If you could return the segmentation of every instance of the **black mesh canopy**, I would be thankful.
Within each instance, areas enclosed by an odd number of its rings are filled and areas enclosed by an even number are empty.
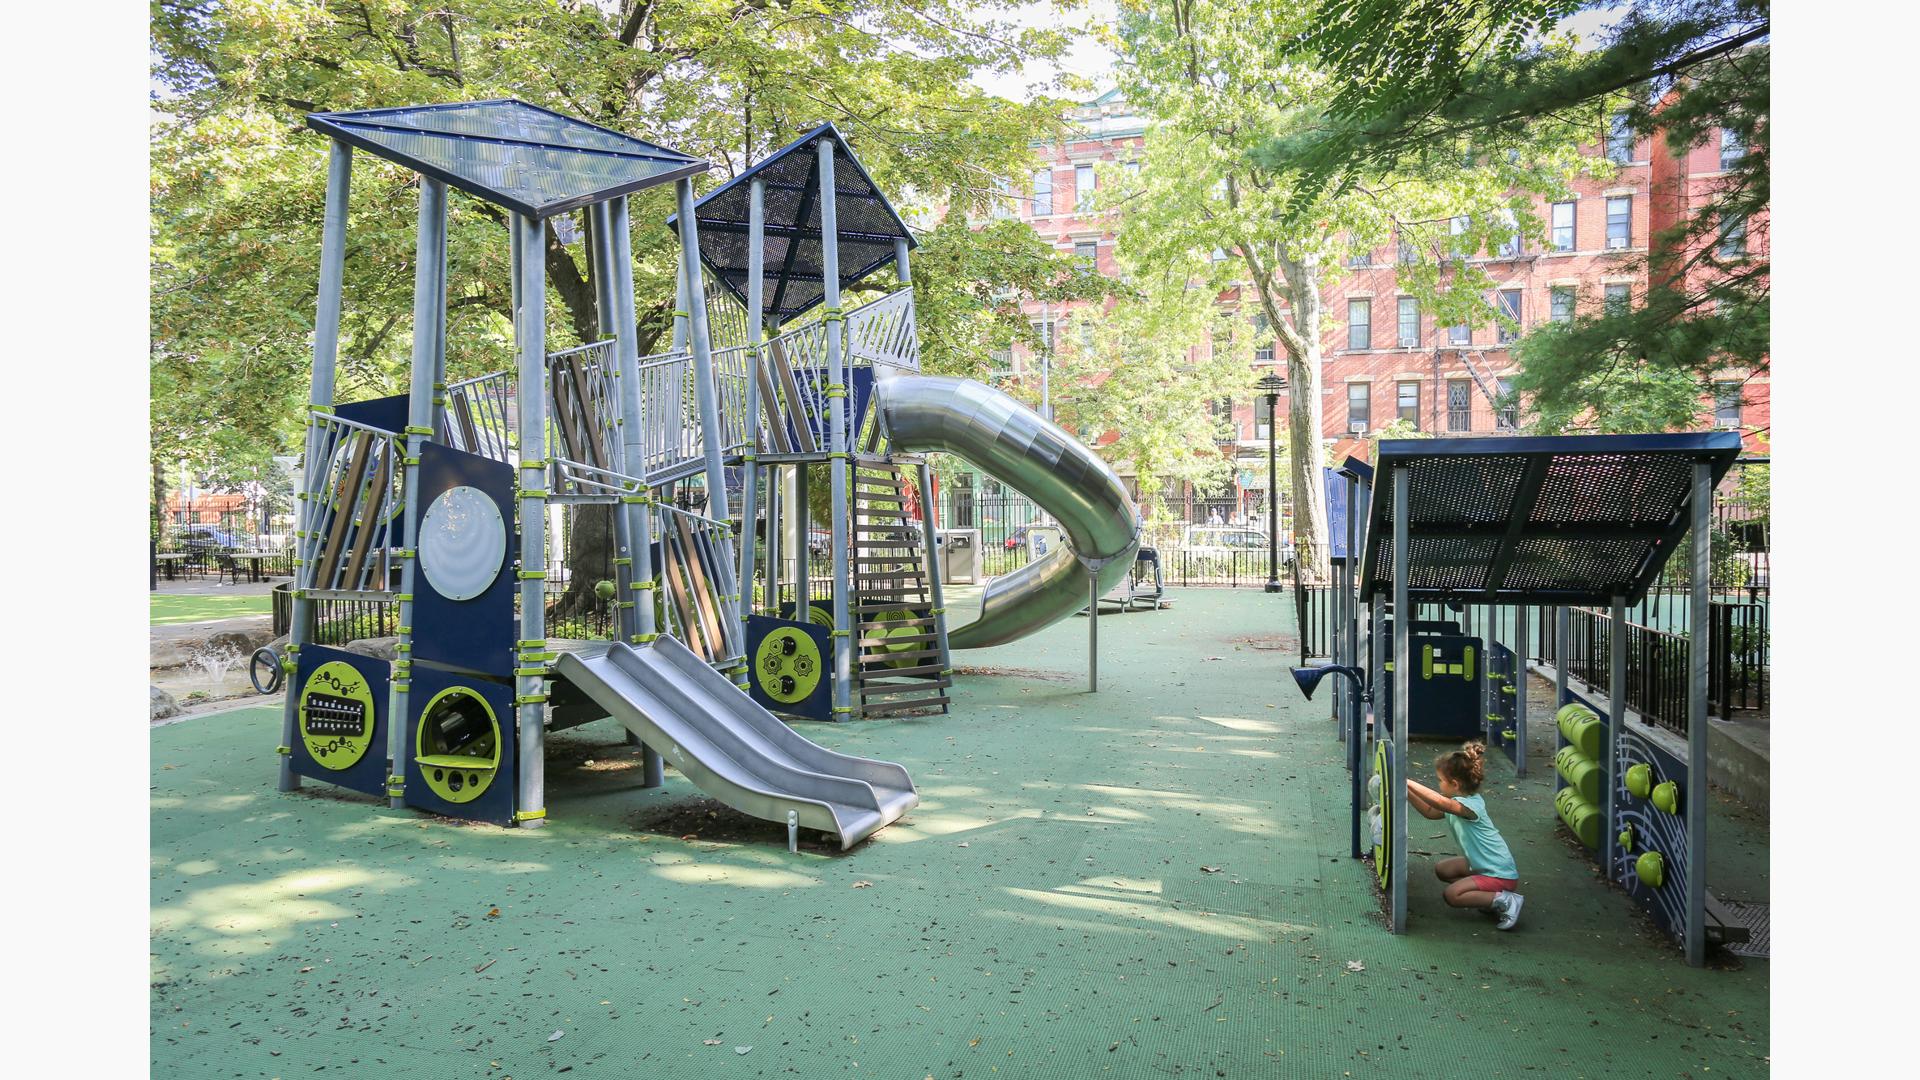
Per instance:
[[[1689,527],[1693,465],[1707,461],[1716,485],[1738,457],[1743,443],[1735,432],[1684,434],[1381,441],[1376,457],[1361,592],[1390,595],[1393,587],[1393,474],[1404,465],[1409,475],[1407,584],[1411,600],[1461,599],[1481,603],[1606,605],[1616,596],[1639,603]]]
[[[824,138],[836,142],[834,181],[840,286],[845,290],[895,259],[895,240],[905,237],[910,248],[916,245],[904,224],[833,124],[827,124],[813,130],[696,203],[700,254],[713,275],[745,306],[750,252],[748,243],[750,182],[758,176],[764,183],[764,303],[767,316],[787,321],[822,301],[824,269],[817,145]],[[677,214],[668,223],[677,226]]]
[[[503,99],[308,115],[310,128],[520,214],[542,219],[705,171],[708,164],[679,152],[517,100]]]

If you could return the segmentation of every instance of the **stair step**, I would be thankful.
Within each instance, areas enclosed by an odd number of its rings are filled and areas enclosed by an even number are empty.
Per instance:
[[[944,665],[937,663],[899,668],[884,668],[875,670],[869,673],[877,677],[890,678],[902,678],[926,675],[936,675],[944,669]]]
[[[936,679],[917,679],[897,684],[865,684],[859,687],[862,696],[877,695],[892,696],[898,694],[948,688],[952,685],[951,677],[942,676]]]
[[[949,703],[945,696],[918,701],[875,702],[869,705],[864,703],[860,709],[862,717],[872,717],[889,716],[925,709],[939,708],[942,713],[947,713]]]
[[[869,621],[858,621],[855,626],[859,629],[869,629],[934,625],[934,620],[931,616],[905,619]],[[898,610],[898,606],[888,605],[876,610]]]
[[[870,648],[885,645],[895,645],[903,643],[911,643],[932,642],[937,640],[938,635],[933,633],[892,636],[884,637],[861,637],[856,640],[856,646]]]
[[[934,661],[933,671],[944,667],[939,661],[939,650],[933,649],[910,652],[890,652],[860,653],[855,656],[856,663],[863,675],[880,678],[927,670],[918,664],[901,667],[891,666],[900,661]]]

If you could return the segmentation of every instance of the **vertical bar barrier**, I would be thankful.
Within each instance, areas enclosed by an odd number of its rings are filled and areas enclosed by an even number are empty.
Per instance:
[[[1515,696],[1515,763],[1516,775],[1527,776],[1528,754],[1527,734],[1529,673],[1527,644],[1529,625],[1528,605],[1520,604],[1515,607],[1514,623],[1515,658],[1513,678]]]
[[[520,353],[518,360],[518,430],[520,454],[518,488],[521,535],[520,565],[520,649],[545,649],[544,578],[546,563],[546,450],[544,222],[516,214],[510,220],[519,239],[513,271],[519,286],[514,320]],[[519,798],[514,821],[528,827],[539,827],[546,816],[544,797],[544,680],[539,674],[516,673],[516,704],[519,738],[517,754]],[[517,673],[531,670],[517,665]]]
[[[321,453],[324,436],[314,413],[332,411],[341,307],[352,148],[334,139],[329,145],[329,168],[323,226],[306,441],[306,490],[299,494],[296,541],[319,528],[316,481],[324,484],[331,455]],[[291,769],[292,746],[299,735],[299,708],[302,688],[294,685],[299,647],[309,639],[312,610],[306,591],[311,583],[310,560],[297,560],[287,660],[284,665],[287,687],[283,713],[276,786],[282,792],[298,789],[300,779]]]
[[[1603,839],[1603,864],[1608,882],[1616,882],[1620,878],[1616,787],[1621,773],[1621,735],[1625,721],[1628,689],[1626,676],[1628,640],[1625,624],[1625,598],[1616,594],[1610,605],[1609,645],[1610,651],[1608,694],[1609,721],[1605,751]]]

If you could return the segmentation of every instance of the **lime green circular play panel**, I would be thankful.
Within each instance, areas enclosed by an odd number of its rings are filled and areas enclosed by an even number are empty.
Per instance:
[[[373,731],[374,701],[366,679],[350,665],[341,661],[328,661],[314,670],[301,691],[299,714],[300,731],[305,749],[315,762],[325,768],[337,771],[349,769],[362,760],[371,745]]]
[[[1373,851],[1379,884],[1383,890],[1391,890],[1393,877],[1392,848],[1394,801],[1390,796],[1393,788],[1392,746],[1383,740],[1375,744],[1374,775],[1380,778],[1379,791],[1381,797],[1378,804],[1380,824]]]
[[[876,629],[870,636],[886,639],[918,636],[918,626],[896,626]],[[881,622],[900,622],[915,619],[914,613],[905,609],[897,609],[878,614],[874,621]],[[880,648],[889,653],[907,652],[914,650],[918,643],[909,641],[905,642],[888,640]],[[900,668],[912,666],[913,662],[911,658],[885,660],[888,668]]]
[[[807,621],[813,625],[819,626],[830,629],[834,628],[834,621],[831,609],[817,604],[809,604],[807,611]]]
[[[1664,883],[1664,858],[1659,852],[1650,851],[1639,856],[1635,863],[1635,874],[1641,882],[1652,888],[1660,888]]]
[[[499,770],[502,742],[498,719],[484,697],[468,687],[452,686],[435,695],[422,711],[416,734],[416,761],[429,788],[450,803],[466,803],[478,798],[492,785]]]
[[[813,639],[797,628],[781,627],[768,634],[756,650],[754,661],[762,691],[768,698],[778,703],[791,705],[805,700],[813,694],[821,679],[824,665],[819,647]]]

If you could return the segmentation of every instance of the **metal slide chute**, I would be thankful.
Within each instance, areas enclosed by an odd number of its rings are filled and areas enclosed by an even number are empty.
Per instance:
[[[664,636],[639,648],[612,642],[560,653],[554,665],[555,676],[570,682],[709,795],[744,813],[784,824],[793,812],[799,826],[837,835],[844,851],[903,815],[920,801],[906,770],[901,765],[840,754],[807,740],[757,704],[728,679],[671,636]]]
[[[1036,632],[1087,607],[1092,593],[1103,594],[1128,574],[1140,539],[1136,507],[1112,469],[1078,440],[1008,395],[977,382],[960,378],[898,374],[876,382],[879,418],[892,448],[913,453],[942,452],[955,455],[1027,495],[1059,522],[1070,543],[1013,572],[993,579],[984,592],[980,618],[948,633],[951,648],[977,648],[1002,644]],[[1097,567],[1098,590],[1090,589],[1089,572]]]

